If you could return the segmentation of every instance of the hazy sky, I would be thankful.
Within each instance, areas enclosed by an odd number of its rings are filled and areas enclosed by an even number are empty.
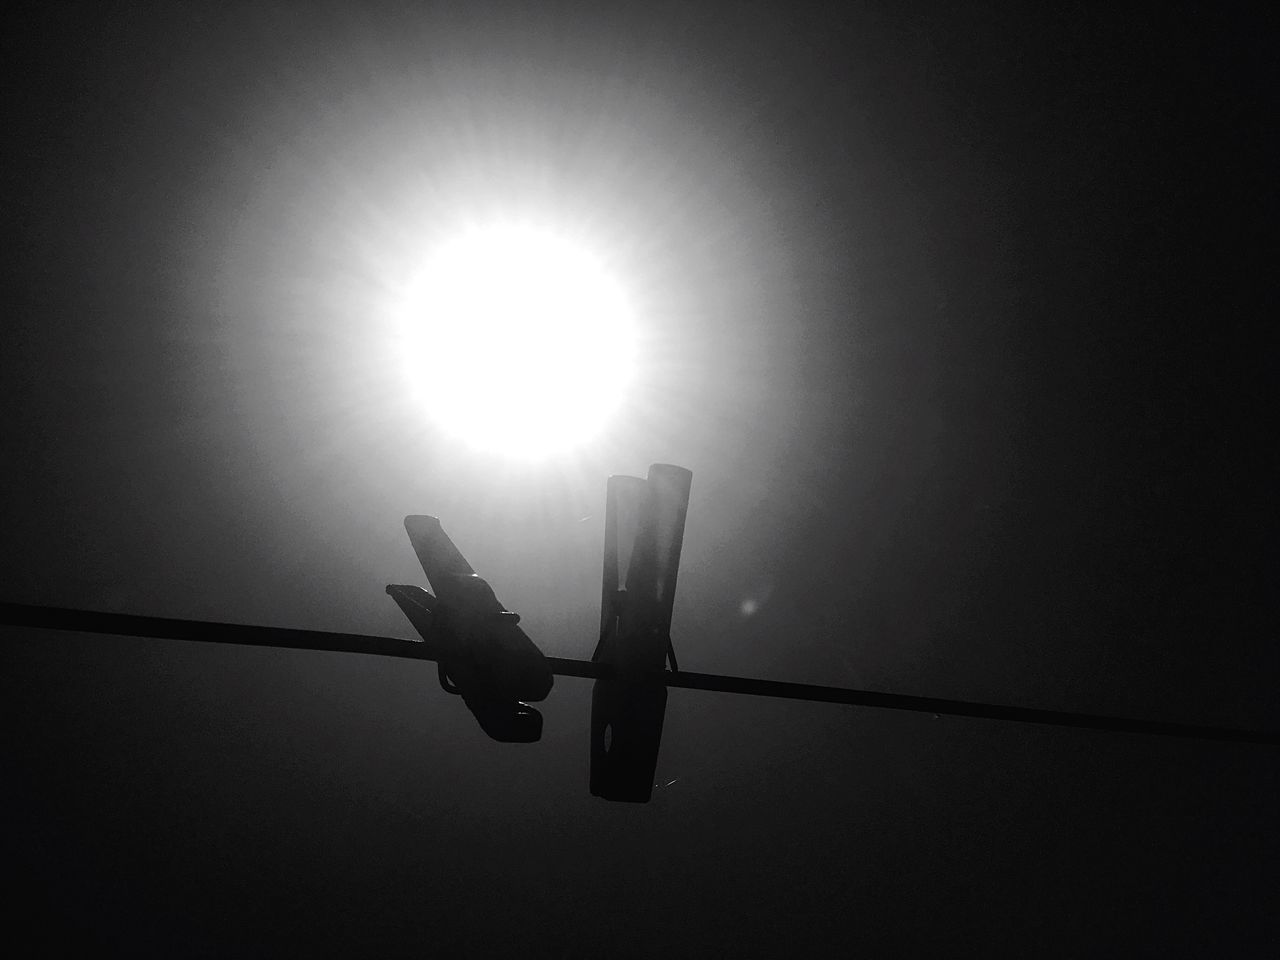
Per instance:
[[[596,641],[605,476],[672,461],[695,473],[672,635],[683,668],[1158,719],[1277,729],[1274,364],[1262,337],[1273,307],[1276,206],[1272,28],[1240,12],[1046,13],[1036,5],[813,4],[260,4],[37,8],[6,30],[0,434],[4,599],[159,615],[410,636],[383,584],[424,581],[400,525],[405,513],[433,513],[549,656],[588,657]],[[9,929],[134,954],[523,954],[539,956],[1013,955],[1268,955],[1280,939],[1276,751],[672,691],[653,803],[613,806],[587,795],[588,682],[562,678],[548,700],[540,745],[492,744],[425,666],[349,656],[6,630],[0,647],[9,861],[25,892],[7,902]],[[641,367],[609,428],[580,449],[531,463],[471,449],[440,431],[413,400],[392,317],[400,293],[432,244],[496,216],[536,221],[586,242],[626,286],[640,322]]]

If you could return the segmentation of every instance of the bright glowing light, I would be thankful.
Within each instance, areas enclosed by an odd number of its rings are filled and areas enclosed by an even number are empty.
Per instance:
[[[438,425],[476,446],[523,455],[563,450],[598,433],[618,404],[631,380],[634,357],[634,330],[625,295],[598,257],[550,231],[510,225],[473,230],[434,249],[403,306],[406,372],[421,403]]]

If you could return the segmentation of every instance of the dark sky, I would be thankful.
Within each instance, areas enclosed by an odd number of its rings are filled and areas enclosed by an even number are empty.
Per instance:
[[[135,613],[410,636],[383,584],[423,581],[400,525],[405,513],[434,513],[548,655],[587,657],[595,644],[604,477],[667,460],[693,469],[694,484],[673,633],[684,668],[1186,722],[1277,729],[1274,362],[1263,336],[1276,301],[1274,25],[1230,7],[1096,14],[1090,5],[797,4],[287,4],[60,6],[11,18],[3,43],[5,123],[0,420],[3,599]],[[732,956],[1270,956],[1280,941],[1280,758],[1271,750],[672,691],[653,803],[607,804],[587,795],[588,682],[562,678],[545,705],[545,738],[534,746],[492,744],[425,666],[365,657],[5,630],[0,655],[7,869],[6,935],[109,953],[185,955]],[[647,353],[640,377],[609,432],[579,451],[530,465],[474,451],[440,433],[408,399],[386,306],[424,247],[464,222],[510,210],[590,235],[640,304]]]

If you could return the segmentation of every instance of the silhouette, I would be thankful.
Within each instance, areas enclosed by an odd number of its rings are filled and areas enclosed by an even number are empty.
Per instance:
[[[436,596],[414,585],[388,585],[386,589],[428,646],[431,658],[437,660],[440,684],[448,693],[460,695],[489,737],[502,742],[534,742],[541,738],[542,715],[525,701],[543,701],[554,684],[548,660],[519,626],[519,616],[503,607],[487,582],[478,576],[442,528],[437,517],[409,515],[404,522],[410,541]]]
[[[609,800],[644,802],[650,800],[660,745],[667,698],[664,659],[677,669],[670,631],[676,582],[689,499],[692,473],[684,468],[663,464],[651,465],[647,478],[612,476],[607,484],[601,627],[600,638],[592,660],[602,668],[592,695],[590,793]]]
[[[533,742],[541,739],[542,716],[529,702],[545,700],[557,675],[594,679],[590,733],[590,792],[606,800],[645,803],[651,799],[664,722],[668,687],[946,715],[1224,742],[1280,745],[1280,733],[1088,714],[684,671],[677,667],[670,630],[692,475],[682,467],[655,463],[645,479],[614,475],[607,484],[600,635],[591,661],[546,657],[519,626],[519,616],[503,607],[487,582],[478,576],[433,516],[408,516],[403,523],[435,595],[415,585],[386,586],[422,640],[153,617],[0,602],[0,624],[95,633],[298,649],[336,651],[437,662],[440,685],[449,693],[460,696],[489,736],[502,742]]]

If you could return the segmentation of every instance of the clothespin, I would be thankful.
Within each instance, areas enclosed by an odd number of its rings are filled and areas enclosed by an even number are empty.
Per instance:
[[[519,626],[519,616],[503,607],[487,582],[477,575],[443,530],[437,517],[411,516],[405,519],[406,531],[436,596],[414,585],[388,585],[387,590],[437,658],[440,684],[447,692],[460,695],[488,735],[503,742],[535,742],[541,737],[542,715],[525,701],[544,700],[553,685],[553,676],[546,658]]]
[[[601,634],[593,659],[603,670],[592,691],[590,792],[605,799],[646,802],[650,799],[660,746],[667,694],[663,676],[664,662],[677,669],[670,629],[692,475],[688,469],[657,463],[650,467],[647,479],[622,476],[610,477],[606,491],[605,548],[602,584]]]

